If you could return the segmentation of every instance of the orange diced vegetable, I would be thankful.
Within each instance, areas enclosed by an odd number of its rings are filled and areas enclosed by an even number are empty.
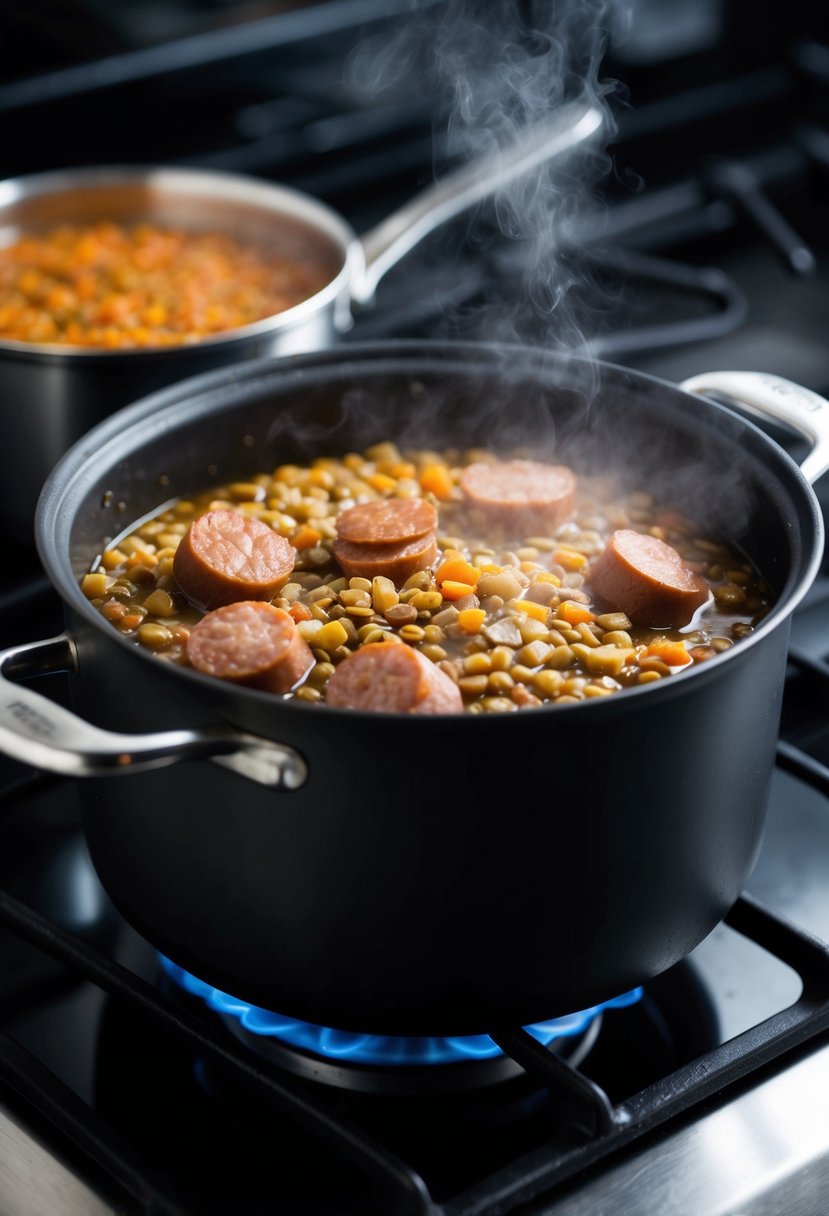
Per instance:
[[[573,625],[592,622],[596,619],[594,614],[582,605],[573,601],[566,601],[554,610],[557,618],[562,619]]]
[[[440,588],[443,598],[450,601],[460,599],[475,592],[475,585],[453,580],[447,580],[442,583]]]
[[[569,572],[577,572],[583,569],[587,565],[588,559],[584,554],[572,550],[562,549],[556,549],[553,553],[552,560]]]
[[[302,526],[298,531],[291,539],[291,544],[298,550],[302,550],[316,546],[321,538],[321,533],[309,526]]]
[[[683,643],[666,641],[666,642],[651,643],[648,647],[646,653],[661,660],[669,666],[685,666],[694,661]]]
[[[397,483],[395,478],[383,473],[376,473],[368,476],[366,480],[372,488],[381,493],[390,492],[396,488]]]
[[[394,478],[401,479],[414,479],[418,473],[415,465],[408,461],[401,461],[392,465],[389,471]]]
[[[449,581],[468,584],[474,589],[480,577],[481,570],[460,558],[450,558],[440,565],[435,576],[438,584]]]
[[[312,614],[307,606],[296,600],[288,609],[288,613],[296,623],[313,619]]]
[[[548,617],[549,611],[548,607],[537,602],[525,600],[514,600],[510,606],[513,609],[521,612],[542,623],[546,623]]]
[[[443,501],[451,497],[453,486],[451,475],[447,467],[443,465],[429,465],[423,471],[419,479],[421,488],[425,492],[431,492],[438,500]]]
[[[458,615],[458,623],[465,632],[471,634],[478,633],[485,619],[486,614],[484,610],[479,608],[468,608],[460,611]]]

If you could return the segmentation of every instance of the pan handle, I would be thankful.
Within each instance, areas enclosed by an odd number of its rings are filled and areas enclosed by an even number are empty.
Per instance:
[[[370,304],[380,280],[404,255],[432,231],[482,199],[491,195],[522,174],[574,148],[599,129],[602,123],[602,112],[596,107],[573,104],[559,108],[551,122],[533,129],[515,144],[491,156],[465,165],[427,188],[361,238],[365,256],[365,271],[352,285],[352,300],[359,304]]]
[[[800,466],[804,477],[811,483],[816,482],[829,468],[829,402],[811,391],[793,382],[768,373],[724,371],[700,374],[685,380],[679,386],[682,390],[701,395],[711,395],[725,399],[762,418],[778,420],[804,435],[813,445],[812,450]]]
[[[280,790],[293,790],[302,785],[308,774],[303,758],[287,746],[227,728],[210,727],[133,735],[113,732],[96,727],[30,689],[11,681],[64,671],[77,672],[77,652],[71,637],[60,636],[0,651],[0,751],[17,760],[50,772],[77,777],[126,774],[169,765],[188,759],[210,759],[258,783]]]

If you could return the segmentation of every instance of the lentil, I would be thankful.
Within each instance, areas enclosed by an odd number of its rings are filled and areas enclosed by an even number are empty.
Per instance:
[[[315,460],[310,466],[288,465],[181,500],[111,545],[80,582],[85,595],[107,620],[160,660],[186,664],[187,633],[201,614],[185,600],[173,577],[173,554],[190,521],[217,504],[260,521],[284,536],[299,551],[295,571],[272,601],[289,611],[317,660],[303,685],[291,695],[308,702],[320,702],[337,663],[359,646],[379,642],[411,645],[459,685],[467,713],[499,713],[607,696],[622,689],[676,677],[683,668],[707,660],[750,633],[771,602],[769,590],[750,566],[713,539],[693,538],[698,527],[676,513],[655,507],[649,495],[626,495],[608,503],[607,479],[582,478],[574,517],[548,537],[476,536],[474,520],[464,513],[456,454],[400,453],[394,444],[378,444],[367,452]],[[653,630],[633,626],[624,611],[603,611],[592,602],[588,567],[614,528],[635,524],[639,530],[659,535],[707,578],[713,596],[687,630]],[[440,511],[438,557],[431,568],[415,572],[400,589],[386,576],[343,578],[330,551],[339,511],[364,501],[424,494],[423,471],[438,467],[448,476],[446,496],[434,495]]]
[[[96,223],[58,226],[41,234],[29,233],[0,250],[0,338],[27,342],[103,348],[165,347],[186,344],[249,324],[289,308],[319,291],[330,278],[330,268],[318,258],[281,256],[243,244],[226,234],[161,228],[145,223],[129,227],[103,220]],[[227,488],[231,494],[242,482]]]

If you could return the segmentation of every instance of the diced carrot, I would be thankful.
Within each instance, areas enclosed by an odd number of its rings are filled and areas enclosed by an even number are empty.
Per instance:
[[[447,467],[443,465],[430,465],[425,468],[419,478],[421,489],[425,492],[431,492],[438,500],[443,501],[451,497],[453,486],[451,475]]]
[[[481,573],[480,569],[472,565],[461,558],[451,558],[443,561],[437,570],[435,577],[438,584],[448,581],[457,582],[471,585],[474,589],[480,577]]]
[[[557,549],[553,551],[552,560],[569,572],[576,572],[581,570],[587,565],[588,559],[584,554],[572,550],[562,549]]]
[[[660,659],[669,666],[685,666],[694,661],[683,643],[666,641],[666,642],[651,643],[647,649],[647,654]]]
[[[481,608],[468,608],[460,611],[458,615],[458,623],[465,633],[474,634],[479,632],[487,613]]]
[[[366,479],[370,486],[380,493],[392,492],[396,487],[397,483],[395,478],[379,472],[369,475]]]
[[[549,608],[537,602],[525,600],[513,600],[510,606],[510,608],[521,612],[540,622],[544,623],[548,620]]]
[[[392,465],[389,470],[390,474],[397,479],[414,479],[417,475],[417,470],[415,465],[408,461],[401,461]]]
[[[442,583],[440,590],[444,599],[450,601],[460,599],[467,595],[474,594],[475,586],[470,584],[452,580],[447,580]]]
[[[296,623],[313,619],[312,614],[308,607],[299,601],[295,601],[288,609],[288,613]]]
[[[321,537],[321,533],[315,529],[304,524],[291,539],[291,543],[296,549],[301,550],[312,548],[317,545]]]
[[[582,605],[573,601],[566,601],[555,609],[555,613],[556,617],[564,620],[573,625],[594,621],[596,619],[594,614]]]

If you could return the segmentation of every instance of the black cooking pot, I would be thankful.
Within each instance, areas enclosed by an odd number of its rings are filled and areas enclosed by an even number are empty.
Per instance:
[[[6,684],[0,716],[0,747],[41,766],[92,777],[82,785],[85,830],[99,875],[127,920],[175,962],[226,992],[289,1015],[346,1029],[403,1034],[474,1033],[564,1014],[612,997],[670,967],[712,930],[739,895],[758,853],[778,725],[790,615],[815,576],[823,542],[816,499],[797,465],[763,433],[726,408],[640,374],[524,349],[445,345],[379,344],[253,364],[200,377],[141,402],[98,425],[57,465],[41,497],[36,530],[44,566],[69,607],[71,637],[5,652],[0,665],[12,677],[72,665],[78,710],[92,727],[23,687]],[[361,448],[385,438],[422,447],[485,445],[511,451],[517,442],[580,468],[622,470],[631,482],[694,514],[708,534],[723,534],[748,554],[775,589],[777,604],[751,636],[687,674],[587,702],[500,715],[437,717],[374,714],[289,702],[164,663],[117,633],[82,596],[77,583],[106,541],[170,498],[289,461]],[[826,402],[767,376],[709,382],[765,408],[781,401],[804,429],[826,417]]]

